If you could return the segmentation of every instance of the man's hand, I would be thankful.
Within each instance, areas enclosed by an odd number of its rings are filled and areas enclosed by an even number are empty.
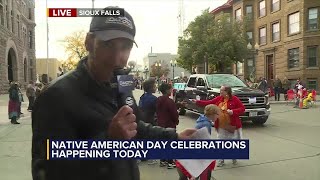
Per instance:
[[[136,118],[134,114],[133,113],[133,109],[126,105],[122,107],[121,107],[119,111],[117,113],[113,118],[109,126],[108,130],[108,134],[110,138],[119,139],[124,139],[128,140],[134,137],[137,133],[137,127]]]
[[[181,140],[190,139],[193,134],[198,130],[196,129],[185,129],[185,130],[178,134],[178,139]]]

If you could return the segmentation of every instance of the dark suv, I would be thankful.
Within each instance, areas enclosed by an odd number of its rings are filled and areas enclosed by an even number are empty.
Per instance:
[[[257,124],[264,124],[267,120],[270,114],[270,105],[268,99],[268,95],[261,91],[261,90],[248,87],[244,82],[237,77],[233,75],[229,74],[195,74],[190,76],[188,82],[183,90],[177,90],[174,96],[175,101],[189,100],[190,99],[205,100],[212,99],[220,94],[220,87],[223,85],[230,86],[232,89],[232,93],[239,98],[244,105],[246,109],[244,114],[240,116],[242,121],[247,121],[249,120]],[[192,103],[188,103],[185,108],[196,113],[203,113],[203,107],[200,107]],[[182,110],[179,114],[183,114],[186,111]]]

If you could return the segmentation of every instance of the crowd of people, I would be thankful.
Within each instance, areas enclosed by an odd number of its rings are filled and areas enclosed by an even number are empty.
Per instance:
[[[8,109],[8,117],[11,121],[11,124],[20,124],[17,120],[24,114],[21,110],[21,105],[23,101],[24,103],[24,96],[21,90],[21,84],[18,82],[10,82],[10,87],[8,91],[9,96]],[[27,109],[30,113],[32,110],[34,101],[39,95],[42,89],[43,85],[42,83],[38,83],[36,84],[32,81],[30,81],[26,89],[26,95],[28,99],[29,104]]]
[[[146,122],[149,123],[166,128],[170,128],[175,129],[179,123],[179,115],[177,110],[182,107],[187,103],[195,103],[199,106],[204,106],[204,114],[199,117],[196,121],[195,128],[198,129],[205,127],[208,129],[209,134],[211,134],[212,126],[216,130],[218,139],[242,139],[242,124],[239,116],[246,110],[242,103],[236,96],[232,95],[232,91],[231,87],[221,86],[220,93],[221,95],[211,100],[193,100],[190,102],[179,102],[175,103],[170,97],[172,89],[171,84],[163,83],[158,87],[163,96],[158,97],[158,98],[151,93],[156,92],[156,81],[153,79],[148,79],[143,84],[144,93],[140,98],[139,107],[148,121]],[[165,160],[163,159],[159,163],[160,167],[166,167],[170,169],[177,167],[180,180],[194,179],[186,169],[177,161],[170,159]],[[213,170],[216,164],[214,160],[211,165],[200,175],[199,179],[210,179],[212,170]],[[225,164],[224,160],[218,160],[217,166],[221,168]],[[154,164],[157,162],[153,160],[147,164]],[[237,160],[233,160],[233,164],[237,165]]]
[[[274,96],[274,100],[276,101],[280,101],[280,96],[282,93],[285,101],[292,100],[292,98],[295,102],[295,106],[293,107],[298,107],[301,99],[303,100],[303,108],[308,108],[308,102],[312,101],[315,95],[315,90],[313,89],[307,89],[306,85],[298,78],[294,84],[287,79],[285,76],[283,80],[282,80],[277,76],[276,76],[274,81],[273,82],[269,82],[265,79],[267,78],[260,77],[259,81],[258,83],[254,83],[248,79],[245,80],[249,87],[260,89],[262,91],[269,94],[270,98]],[[289,95],[289,100],[288,98]]]

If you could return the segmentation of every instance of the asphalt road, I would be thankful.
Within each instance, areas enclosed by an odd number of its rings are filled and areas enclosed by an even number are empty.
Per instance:
[[[257,180],[255,179],[264,180],[320,180],[320,142],[318,138],[320,135],[320,107],[318,102],[318,107],[305,110],[295,109],[290,105],[273,104],[271,116],[264,126],[257,126],[250,123],[244,123],[243,132],[244,138],[250,139],[250,160],[240,160],[237,166],[233,166],[230,161],[226,161],[226,166],[222,168],[216,168],[212,175],[216,180]],[[31,180],[31,123],[30,114],[26,110],[27,103],[23,103],[23,110],[26,115],[20,119],[21,125],[11,125],[7,117],[7,96],[0,96],[0,180]],[[141,180],[161,180],[165,179],[170,180],[178,179],[177,171],[173,169],[160,168],[158,164],[152,165],[141,163],[140,168]],[[181,116],[178,131],[182,130],[189,127],[193,127],[198,116],[188,112],[185,116]],[[138,90],[134,92],[136,98],[140,97],[143,92]],[[216,137],[215,132],[211,136]]]

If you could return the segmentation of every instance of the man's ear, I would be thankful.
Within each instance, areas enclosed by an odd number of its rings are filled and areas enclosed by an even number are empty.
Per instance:
[[[87,33],[85,41],[85,46],[87,51],[92,52],[93,52],[94,44],[94,34],[93,34],[89,32],[90,33]]]

